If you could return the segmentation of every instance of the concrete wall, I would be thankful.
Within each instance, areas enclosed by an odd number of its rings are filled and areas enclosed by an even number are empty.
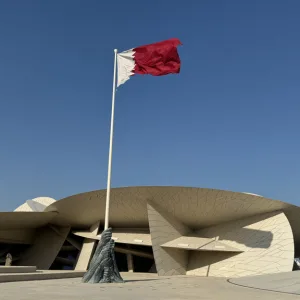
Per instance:
[[[71,228],[58,228],[54,231],[53,228],[47,226],[38,229],[33,245],[23,254],[18,264],[18,265],[29,266],[35,266],[41,270],[45,270],[49,269],[59,252]]]
[[[240,249],[244,252],[238,254],[232,253],[193,251],[190,254],[187,275],[208,276],[236,277],[291,271],[293,266],[294,250],[294,243],[292,231],[289,223],[284,213],[278,212],[273,212],[241,220],[227,223],[198,231],[197,235],[208,238],[219,237],[219,241],[227,245]]]
[[[182,275],[186,274],[186,269],[188,261],[188,252],[181,249],[163,249],[160,245],[177,238],[188,233],[189,229],[174,218],[169,215],[165,214],[162,210],[152,203],[148,203],[148,215],[151,237],[154,257],[158,274],[162,276],[178,275]]]
[[[161,207],[149,201],[148,206],[148,216],[154,257],[157,269],[159,275],[185,275],[205,276],[228,277],[237,277],[291,271],[293,267],[294,251],[294,240],[292,231],[288,220],[284,213],[280,211],[271,212],[230,222],[222,223],[218,225],[198,230],[193,231],[185,225],[178,221],[172,214],[167,212]],[[201,245],[202,240],[207,243],[206,247]],[[181,244],[180,240],[185,240],[187,243]]]
[[[97,239],[93,239],[85,238],[81,249],[80,252],[75,268],[75,270],[82,270],[84,271],[88,269],[88,266],[93,254],[94,249],[96,244]],[[89,232],[95,236],[97,236],[99,229],[100,222],[97,222],[90,228]]]
[[[1,243],[18,244],[30,244],[34,241],[35,233],[35,229],[14,229],[12,230],[0,230],[0,241]]]

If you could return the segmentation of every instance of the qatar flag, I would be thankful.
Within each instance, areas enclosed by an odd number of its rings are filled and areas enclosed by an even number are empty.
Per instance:
[[[132,75],[137,74],[149,74],[155,76],[160,76],[180,72],[180,58],[177,51],[177,47],[182,44],[179,39],[175,38],[171,39],[152,44],[142,46],[131,49],[117,54],[117,66],[118,70],[117,87],[129,80]]]

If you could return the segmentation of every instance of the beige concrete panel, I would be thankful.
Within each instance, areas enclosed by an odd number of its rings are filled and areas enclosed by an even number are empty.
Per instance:
[[[189,234],[189,228],[179,222],[173,217],[167,214],[160,208],[156,205],[150,202],[148,204],[148,215],[152,245],[154,257],[158,274],[162,276],[181,275],[185,275],[188,261],[188,251],[180,249],[174,249],[162,248],[161,245],[180,237],[180,236]]]
[[[295,244],[296,246],[296,257],[300,257],[300,217],[299,208],[294,206],[293,206],[284,210],[284,212],[289,221],[293,232]]]
[[[128,272],[134,272],[134,267],[132,254],[131,253],[127,253],[126,256],[127,258],[127,262]]]
[[[125,244],[134,245],[151,246],[152,244],[151,240],[151,236],[149,232],[144,232],[134,231],[130,230],[125,232],[117,229],[113,229],[113,234],[112,238],[114,239],[117,244]]]
[[[75,270],[83,270],[81,271],[87,270],[95,245],[95,240],[88,239],[84,239],[83,245],[75,267]]]
[[[97,240],[93,239],[85,238],[75,267],[75,270],[87,270],[90,261],[95,247],[96,241]],[[96,222],[90,229],[90,233],[94,236],[97,236],[99,229],[100,222]]]
[[[57,211],[60,213],[54,221],[53,219],[54,224],[68,224],[74,228],[88,228],[100,219],[104,221],[105,215],[105,210],[106,190],[99,190],[101,191],[90,192],[72,196],[61,200],[54,203],[47,208],[46,211]],[[121,227],[131,228],[140,227],[148,228],[147,215],[147,206],[146,199],[143,195],[143,191],[139,195],[139,188],[133,189],[123,188],[125,189],[112,189],[110,197],[110,226],[114,228]]]
[[[36,267],[34,266],[0,266],[0,274],[19,273],[32,273],[36,272]]]
[[[234,247],[228,245],[218,241],[212,241],[211,243],[204,245],[196,250],[201,251],[213,251],[230,252],[243,252],[241,249]]]
[[[32,201],[42,205],[46,207],[55,202],[56,200],[52,198],[46,197],[38,197],[33,199],[32,200]],[[25,203],[21,205],[17,208],[16,207],[15,211],[22,212],[31,212],[33,211],[32,207],[30,207],[26,201]]]
[[[289,223],[283,212],[274,212],[256,216],[241,220],[229,222],[198,231],[197,234],[207,238],[211,238],[219,236],[219,241],[224,244],[245,251],[236,255],[233,253],[224,253],[217,254],[213,252],[193,252],[189,258],[188,275],[200,275],[207,274],[208,276],[229,277],[237,277],[273,273],[291,271],[293,267],[294,249],[294,241],[292,231]]]
[[[210,243],[214,241],[215,240],[210,238],[192,237],[187,236],[183,236],[163,244],[162,243],[161,247],[180,248],[181,248],[189,250],[196,250],[201,247]]]
[[[223,261],[225,261],[236,255],[235,253],[229,252],[225,252],[203,251],[200,252],[196,251],[191,251],[189,254],[189,260],[186,275],[195,276],[212,276],[210,269],[212,265],[217,264]],[[227,270],[226,274],[218,277],[231,277],[231,275],[235,273],[229,271],[231,270]]]
[[[113,229],[113,234],[112,239],[114,239],[116,243],[137,245],[150,246],[152,245],[150,233],[148,232],[143,232],[139,230],[127,229],[122,230],[120,229]],[[75,235],[86,238],[96,240],[100,240],[101,236],[101,233],[100,235],[96,235],[90,232],[84,231],[73,231],[72,233]]]
[[[49,227],[43,227],[38,229],[34,243],[28,250],[24,252],[18,264],[21,265],[32,265],[37,267],[38,269],[45,270],[49,269],[59,252],[62,246],[68,235],[70,228],[59,228],[59,234],[55,231]]]
[[[73,238],[73,237],[69,235],[66,237],[66,241],[67,241],[74,247],[78,250],[81,250],[82,246],[82,244]],[[63,238],[65,238],[64,235],[64,233],[61,233],[61,231],[60,227],[55,226],[51,225],[47,226],[55,232],[55,233],[59,235]],[[63,249],[62,247],[61,249]]]
[[[0,241],[1,243],[18,244],[30,244],[33,242],[35,234],[35,229],[24,229],[26,230],[20,229],[15,229],[11,230],[0,230]]]
[[[89,239],[96,240],[100,240],[100,236],[95,234],[95,233],[90,232],[86,231],[72,231],[72,235],[73,233],[74,235]]]
[[[58,213],[52,212],[0,212],[0,226],[1,230],[12,229],[19,229],[36,228],[44,226],[50,222],[57,214]]]
[[[115,188],[111,190],[110,221],[110,225],[114,228],[118,227],[133,228],[137,227],[144,228],[148,228],[147,209],[147,201],[149,200],[160,205],[167,212],[175,217],[177,220],[191,228],[203,228],[221,223],[239,219],[263,213],[291,208],[296,209],[300,215],[300,208],[286,203],[251,194],[211,189],[180,187],[127,187],[125,188]],[[66,224],[76,228],[88,228],[99,219],[104,219],[106,190],[100,190],[76,195],[57,201],[46,208],[46,211],[58,211],[60,214],[53,220],[53,224]]]
[[[0,281],[1,283],[6,282],[29,281],[36,281],[39,285],[41,283],[37,281],[43,280],[63,279],[70,278],[80,278],[84,275],[85,271],[78,271],[52,270],[42,271],[38,270],[38,272],[29,273],[9,274],[0,274]],[[26,294],[28,289],[20,287],[20,295]],[[57,298],[59,299],[63,299],[65,298],[59,297]],[[30,296],[31,298],[29,299],[33,299],[34,296]],[[20,297],[16,298],[20,300]],[[50,299],[55,299],[54,297]],[[61,283],[58,284],[61,286]]]
[[[174,248],[198,251],[215,251],[238,252],[242,252],[241,250],[225,244],[215,240],[211,238],[204,238],[192,236],[183,236],[162,245],[160,246],[163,247]]]

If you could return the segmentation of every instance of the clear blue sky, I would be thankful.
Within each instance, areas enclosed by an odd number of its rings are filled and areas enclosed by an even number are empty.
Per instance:
[[[300,0],[210,1],[154,0],[117,1],[76,0],[46,1],[0,1],[0,92],[1,98],[0,123],[0,210],[11,211],[26,200],[39,196],[49,196],[57,199],[74,194],[106,187],[113,65],[113,48],[122,50],[174,37],[180,38],[183,44],[179,49],[182,62],[181,74],[161,77],[137,76],[119,88],[116,100],[112,187],[144,185],[176,185],[214,188],[255,193],[300,205],[299,187],[300,173],[300,83],[300,18]]]

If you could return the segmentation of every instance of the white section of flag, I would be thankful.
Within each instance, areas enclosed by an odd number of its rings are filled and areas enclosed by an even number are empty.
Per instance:
[[[117,68],[118,72],[117,77],[117,84],[118,88],[121,84],[123,84],[128,80],[130,79],[130,76],[134,74],[135,64],[134,56],[135,52],[133,49],[131,49],[117,54]]]

